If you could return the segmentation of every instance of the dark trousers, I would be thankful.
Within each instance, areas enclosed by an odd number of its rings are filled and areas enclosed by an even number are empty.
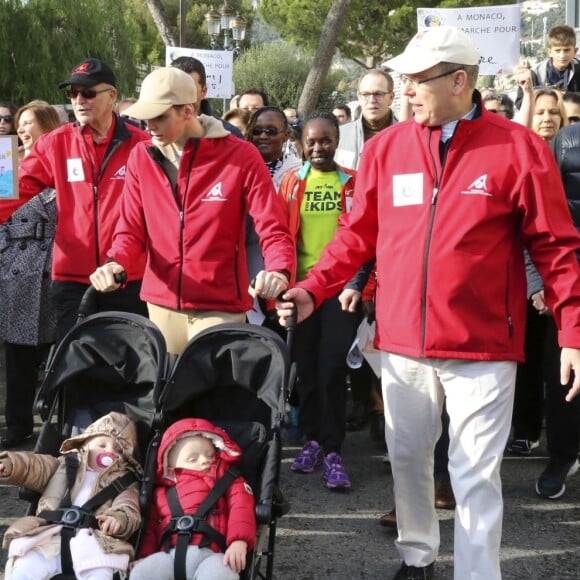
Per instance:
[[[6,342],[5,347],[6,375],[6,394],[5,415],[7,431],[16,435],[26,435],[33,432],[33,407],[38,381],[39,366],[46,360],[50,348],[50,344],[35,346],[15,344]]]
[[[57,314],[57,342],[61,341],[71,328],[75,325],[81,300],[89,285],[75,282],[53,281],[51,287],[51,297]],[[98,294],[98,311],[118,311],[138,314],[148,317],[147,305],[139,297],[141,281],[133,281],[116,291]]]
[[[580,430],[580,399],[576,398],[571,402],[566,402],[565,396],[571,385],[563,386],[560,382],[560,357],[561,351],[557,339],[557,329],[552,316],[540,316],[535,310],[528,315],[528,331],[526,335],[526,362],[522,369],[518,369],[518,377],[516,381],[516,396],[514,408],[514,437],[538,440],[540,434],[542,417],[542,407],[546,420],[547,447],[549,456],[566,462],[575,460],[579,452]]]
[[[296,362],[298,379],[296,385],[296,391],[298,396],[300,425],[309,440],[319,441],[325,453],[340,452],[345,433],[347,392],[346,381],[346,355],[355,337],[360,314],[343,312],[337,295],[326,301],[308,318],[297,326],[293,349],[294,358]]]
[[[436,481],[447,478],[449,477],[448,466],[448,455],[450,439],[449,438],[449,426],[450,420],[446,408],[446,403],[444,403],[443,409],[441,417],[442,429],[441,435],[435,447],[434,454],[434,477]]]
[[[514,439],[527,439],[531,441],[539,440],[541,432],[544,410],[544,376],[543,367],[545,334],[548,317],[539,315],[536,309],[528,302],[526,322],[525,347],[525,363],[518,365],[515,388],[514,408],[512,419]]]

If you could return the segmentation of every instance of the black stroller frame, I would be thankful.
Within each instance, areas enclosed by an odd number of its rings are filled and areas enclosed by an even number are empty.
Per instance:
[[[292,369],[287,346],[278,335],[269,329],[248,324],[222,324],[207,329],[191,339],[176,361],[165,387],[156,401],[157,412],[164,426],[168,426],[177,420],[188,417],[204,418],[223,428],[242,448],[243,454],[239,468],[254,490],[258,530],[255,548],[241,578],[271,580],[273,573],[277,519],[289,511],[289,507],[279,488],[281,453],[281,426],[284,415],[286,397],[292,380]],[[153,489],[156,459],[161,430],[153,438],[146,461],[141,503],[145,505],[149,502]]]
[[[289,511],[289,507],[279,488],[281,453],[281,427],[285,411],[285,403],[295,378],[289,354],[292,331],[286,344],[278,335],[269,329],[248,324],[222,324],[205,330],[191,340],[178,358],[168,354],[164,337],[154,324],[142,316],[121,312],[104,312],[95,314],[97,293],[90,287],[82,301],[77,323],[51,351],[35,404],[43,423],[34,451],[57,456],[63,440],[81,432],[99,417],[111,411],[123,412],[136,422],[144,471],[139,500],[142,514],[146,514],[154,487],[157,451],[164,428],[180,418],[195,417],[208,419],[224,429],[242,449],[243,455],[239,468],[254,490],[258,530],[255,547],[241,576],[244,580],[253,579],[272,580],[277,519]],[[29,502],[28,515],[35,513],[39,495],[27,489],[20,489],[20,498]],[[74,573],[68,572],[57,576],[62,580],[74,580]]]
[[[43,421],[40,433],[34,449],[36,453],[58,455],[60,446],[64,440],[81,432],[99,417],[113,411],[124,413],[136,422],[141,457],[144,457],[155,422],[154,391],[160,391],[165,383],[170,364],[164,339],[157,327],[146,318],[138,315],[118,312],[106,312],[83,317],[51,351],[46,366],[45,375],[36,399],[36,407]],[[29,502],[27,513],[31,515],[35,513],[39,497],[36,493],[21,487],[19,497]],[[56,577],[62,580],[74,580],[75,576],[70,568]]]

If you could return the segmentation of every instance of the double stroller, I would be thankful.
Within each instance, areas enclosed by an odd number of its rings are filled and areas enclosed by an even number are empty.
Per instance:
[[[139,501],[143,517],[143,531],[154,488],[158,446],[164,430],[175,421],[187,417],[205,418],[223,429],[244,451],[240,470],[253,489],[256,502],[257,539],[241,579],[269,579],[273,577],[274,554],[277,519],[289,510],[278,486],[281,458],[281,425],[286,397],[292,377],[287,345],[271,330],[247,324],[223,324],[206,330],[192,339],[178,357],[168,354],[163,336],[154,324],[141,316],[117,312],[92,314],[78,323],[52,352],[46,367],[46,374],[37,397],[37,406],[43,422],[34,452],[57,455],[62,440],[79,433],[96,419],[112,411],[124,413],[136,422],[143,470]],[[34,513],[37,499],[29,490],[20,490],[21,498],[30,502],[29,513]],[[74,572],[69,568],[58,578],[74,580]],[[134,540],[138,547],[140,532]]]

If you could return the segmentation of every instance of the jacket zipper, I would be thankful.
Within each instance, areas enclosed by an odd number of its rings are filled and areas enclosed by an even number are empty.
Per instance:
[[[194,138],[193,143],[191,156],[187,173],[186,184],[181,205],[179,203],[179,168],[178,171],[178,177],[175,190],[175,196],[179,211],[179,222],[180,231],[179,235],[180,261],[180,265],[178,278],[177,299],[177,310],[180,310],[181,304],[182,289],[184,262],[184,251],[183,247],[184,241],[185,217],[184,209],[186,207],[186,199],[189,188],[189,184],[194,161],[200,142],[200,138]],[[179,166],[181,169],[181,162]]]
[[[431,200],[431,205],[428,228],[423,257],[422,285],[421,300],[421,356],[424,356],[425,348],[426,320],[427,283],[428,267],[428,260],[435,212],[440,180],[440,176],[438,175],[436,163],[430,145],[432,133],[430,130],[428,147],[430,152],[433,166],[434,180],[433,190]]]
[[[98,217],[98,205],[99,199],[98,190],[98,186],[105,168],[112,155],[121,144],[121,141],[113,141],[99,169],[98,174],[95,174],[95,169],[91,155],[81,129],[80,136],[88,158],[91,168],[91,175],[93,183],[93,212],[95,236],[95,259],[96,267],[101,266],[100,257],[99,228]]]

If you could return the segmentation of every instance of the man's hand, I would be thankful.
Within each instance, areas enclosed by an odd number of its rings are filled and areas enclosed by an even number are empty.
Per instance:
[[[353,289],[349,289],[345,288],[340,294],[338,298],[341,305],[343,311],[352,313],[356,312],[356,309],[361,297],[361,292]]]
[[[563,347],[561,354],[561,367],[560,371],[561,377],[561,384],[565,386],[570,382],[572,370],[574,373],[574,378],[572,386],[566,396],[566,401],[571,402],[580,392],[580,349],[578,349]]]
[[[98,268],[94,273],[90,275],[90,280],[93,286],[100,292],[111,292],[117,290],[121,285],[115,281],[114,276],[123,272],[124,272],[124,267],[115,262],[110,262]]]
[[[549,309],[545,303],[544,294],[543,290],[532,295],[531,299],[533,307],[537,310],[540,315],[544,315],[549,313]]]
[[[531,69],[522,65],[519,65],[514,72],[515,79],[517,84],[521,87],[523,91],[533,91],[533,81],[532,76]]]
[[[237,540],[230,544],[224,555],[223,562],[224,566],[229,566],[232,571],[239,574],[246,566],[247,544],[245,541]]]
[[[288,279],[283,273],[275,271],[268,271],[262,270],[256,275],[255,280],[254,287],[249,287],[248,291],[252,297],[260,296],[265,299],[274,299],[287,289],[289,283]]]
[[[278,300],[276,303],[277,312],[282,326],[287,326],[287,319],[295,314],[294,307],[296,308],[297,322],[300,323],[311,315],[314,310],[314,302],[312,297],[306,290],[299,288],[293,288],[285,292],[281,299],[284,301]],[[286,301],[294,300],[294,304]]]

